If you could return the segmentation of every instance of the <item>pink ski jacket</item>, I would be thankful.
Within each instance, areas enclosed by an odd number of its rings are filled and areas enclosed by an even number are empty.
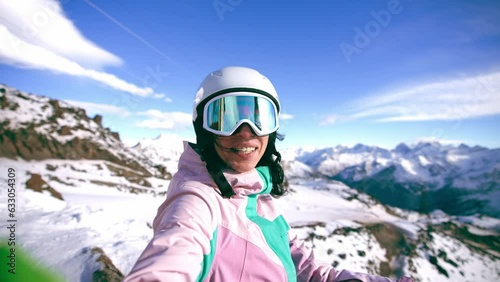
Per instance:
[[[302,242],[289,234],[289,226],[281,214],[275,209],[274,200],[270,195],[272,184],[268,167],[259,167],[247,173],[238,173],[226,170],[224,174],[236,194],[230,199],[222,198],[217,187],[199,156],[189,143],[184,142],[184,151],[179,161],[178,169],[169,186],[166,200],[159,208],[153,223],[154,235],[153,237],[124,281],[164,281],[168,282],[193,281],[233,282],[240,281],[268,281],[272,282],[291,281],[356,281],[390,282],[388,278],[344,271],[337,273],[331,265],[315,263],[312,251],[304,246]],[[397,281],[413,281],[401,279]]]

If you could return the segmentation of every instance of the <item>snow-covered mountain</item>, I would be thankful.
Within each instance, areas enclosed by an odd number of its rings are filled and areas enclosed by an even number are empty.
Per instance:
[[[0,86],[0,171],[7,172],[11,167],[15,172],[17,210],[14,214],[20,228],[16,229],[16,248],[24,249],[41,263],[53,269],[62,276],[64,281],[94,281],[99,277],[109,281],[119,281],[130,269],[152,236],[151,224],[158,206],[163,202],[169,182],[170,162],[174,166],[183,142],[173,136],[163,135],[153,140],[143,140],[133,148],[129,148],[120,141],[117,134],[100,126],[100,117],[88,118],[82,110],[58,101]],[[318,149],[303,149],[283,152],[285,167],[291,193],[278,200],[291,227],[314,250],[317,258],[333,265],[337,268],[396,277],[405,274],[414,277],[416,281],[500,281],[500,220],[483,215],[467,216],[450,216],[442,212],[424,214],[383,205],[379,200],[329,177],[317,168],[324,162]],[[0,223],[0,248],[8,237],[7,222],[4,218]],[[348,150],[362,155],[367,147],[359,146]],[[314,164],[304,159],[307,154],[318,154]],[[377,154],[390,160],[391,152],[380,149]],[[0,188],[0,202],[7,203],[7,194]],[[9,214],[5,204],[0,206],[0,215]],[[1,183],[7,183],[8,173],[2,173],[0,178]],[[428,157],[429,165],[435,160]]]
[[[162,133],[157,138],[153,139],[144,139],[132,147],[135,150],[141,153],[146,156],[154,163],[159,164],[163,164],[171,174],[177,171],[178,160],[183,150],[183,139],[176,135],[172,134],[168,134]]]
[[[121,143],[118,133],[102,126],[102,115],[97,115],[91,119],[87,116],[85,110],[72,106],[65,102],[19,91],[0,84],[0,136],[0,156],[11,158],[21,158],[29,160],[40,160],[53,158],[58,159],[91,159],[106,160],[129,168],[135,171],[137,175],[168,177],[165,167],[153,162],[143,155]]]
[[[298,151],[292,163],[297,166],[297,162],[305,164],[307,173],[325,176],[331,179],[339,180],[376,198],[385,204],[426,213],[439,209],[451,214],[461,215],[484,214],[500,218],[500,153],[500,149],[490,149],[479,147],[441,145],[437,142],[421,142],[413,145],[400,144],[395,149],[390,150],[358,144],[351,148],[343,146],[306,151]]]

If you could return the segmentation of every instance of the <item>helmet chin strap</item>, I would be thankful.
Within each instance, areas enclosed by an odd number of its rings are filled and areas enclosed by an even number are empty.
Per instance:
[[[207,168],[208,172],[219,188],[220,192],[221,192],[221,196],[228,199],[235,194],[233,189],[227,180],[226,177],[219,166],[215,165],[211,162],[207,162]]]
[[[213,150],[204,151],[205,155],[204,154],[207,169],[212,178],[215,182],[219,188],[222,197],[227,198],[231,198],[235,193],[231,186],[224,175],[220,166],[213,161],[217,157],[212,154],[218,154]]]
[[[213,166],[207,164],[207,168],[209,173],[212,177],[212,178],[216,183],[220,190],[222,197],[227,198],[231,198],[231,196],[235,195],[235,193],[231,186],[228,182],[221,169],[222,168],[216,167],[211,167]]]

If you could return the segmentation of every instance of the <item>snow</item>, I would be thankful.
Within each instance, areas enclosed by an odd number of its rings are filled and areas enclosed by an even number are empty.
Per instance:
[[[295,161],[291,160],[292,161],[284,161],[284,169],[289,177],[294,178],[307,178],[311,176],[313,172],[313,170],[308,166],[299,161]]]
[[[304,241],[308,247],[315,247],[315,257],[318,262],[337,262],[336,269],[347,269],[352,271],[375,274],[379,273],[378,264],[376,267],[372,262],[378,261],[380,262],[387,261],[385,250],[380,246],[374,237],[366,232],[356,233],[351,233],[346,236],[342,235],[336,235],[330,236],[331,232],[327,227],[315,226],[317,227],[301,227],[297,229],[300,238],[304,240],[308,238],[311,233],[317,236],[327,237],[325,238],[319,238],[312,241]],[[369,245],[369,251],[365,248]]]
[[[422,166],[426,166],[432,163],[424,156],[420,155],[419,154],[418,159],[419,161]]]
[[[79,281],[88,256],[83,253],[96,246],[101,247],[119,269],[129,270],[151,237],[152,232],[147,224],[152,222],[159,204],[164,200],[162,196],[154,196],[154,194],[135,194],[97,185],[84,179],[92,178],[112,182],[118,180],[109,171],[97,169],[97,165],[103,168],[107,165],[102,161],[73,161],[51,160],[39,162],[16,161],[0,158],[0,169],[6,172],[8,167],[16,168],[16,174],[18,211],[15,217],[18,221],[17,238],[23,247],[36,257],[65,276],[68,281]],[[21,183],[25,183],[29,177],[27,171],[41,174],[48,184],[63,195],[64,201],[53,198],[46,192],[42,194],[25,189]],[[48,177],[57,175],[70,186],[54,180],[47,181]],[[5,237],[5,221],[2,220],[0,237]],[[162,181],[163,192],[168,185],[168,181],[157,179],[158,184]],[[5,204],[0,207],[1,214],[7,214]],[[47,164],[57,167],[56,171],[47,170]],[[2,202],[6,202],[6,194],[2,193]],[[6,179],[2,177],[1,181],[6,184]],[[69,167],[78,168],[77,172]]]
[[[25,124],[43,121],[45,120],[53,114],[51,107],[44,107],[48,104],[49,98],[23,93],[21,97],[26,97],[24,99],[13,95],[9,95],[8,103],[11,104],[18,103],[19,106],[16,112],[16,119],[11,119],[10,116],[13,112],[7,108],[0,108],[0,122],[3,122],[7,120],[10,122],[9,126],[16,127],[23,127]],[[0,86],[7,90],[8,94],[16,91],[7,87],[0,83]]]
[[[456,163],[470,159],[470,157],[466,155],[451,154],[446,156],[446,160],[449,162]]]
[[[75,127],[79,124],[79,121],[75,118],[73,117],[75,116],[68,113],[64,113],[62,117],[57,119],[57,123],[61,126],[60,127],[64,126]]]
[[[409,160],[404,159],[402,160],[401,161],[401,165],[405,170],[407,172],[413,175],[417,175],[417,172],[414,170],[413,165]]]
[[[495,262],[491,257],[487,256],[478,257],[476,253],[472,252],[456,239],[438,234],[435,234],[430,245],[435,247],[441,253],[430,253],[424,250],[419,250],[418,253],[422,254],[422,257],[436,257],[438,265],[444,269],[448,275],[448,281],[468,281],[472,282],[479,281],[497,281],[500,277],[500,264]],[[415,259],[417,268],[424,273],[435,274],[425,277],[423,281],[430,281],[428,282],[441,281],[444,279],[442,275],[438,276],[436,272],[436,267],[427,260],[421,259]],[[484,265],[491,265],[486,269]]]
[[[166,167],[169,172],[174,173],[177,171],[177,162],[184,147],[183,143],[184,141],[182,138],[175,134],[171,134],[161,133],[157,138],[153,139],[144,139],[134,146],[132,148],[145,155],[153,162],[158,164],[162,164]]]
[[[438,142],[421,142],[410,146],[400,143],[393,151],[374,147],[358,145],[353,148],[340,146],[309,151],[301,151],[292,162],[301,162],[308,167],[307,175],[322,176],[338,179],[361,187],[364,180],[373,180],[370,185],[383,184],[388,181],[397,183],[409,190],[409,194],[418,194],[421,189],[426,189],[431,197],[444,194],[456,201],[474,203],[479,205],[467,205],[461,213],[466,214],[479,212],[493,216],[500,215],[500,209],[497,204],[500,200],[500,183],[497,175],[500,170],[500,149],[490,149],[477,147],[442,145]],[[441,201],[431,208],[441,208],[455,213],[445,201]],[[400,206],[406,207],[403,201]]]
[[[462,217],[457,217],[457,221],[465,223],[468,223],[486,230],[495,230],[500,233],[500,223],[498,219],[486,216],[460,216]]]

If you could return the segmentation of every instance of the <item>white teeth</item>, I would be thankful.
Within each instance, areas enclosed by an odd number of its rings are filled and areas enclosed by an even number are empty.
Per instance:
[[[242,148],[235,148],[235,151],[245,154],[247,154],[251,153],[257,149],[254,147],[244,147]]]

